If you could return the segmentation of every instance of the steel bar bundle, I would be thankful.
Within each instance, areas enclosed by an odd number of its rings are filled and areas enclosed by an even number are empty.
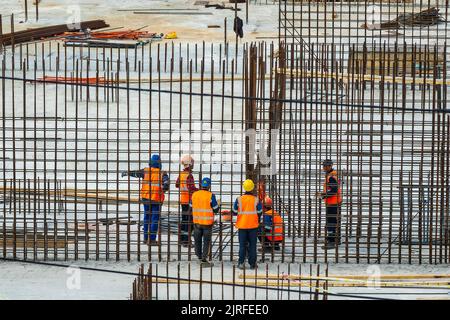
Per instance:
[[[70,31],[71,25],[67,24],[63,24],[61,25],[57,25],[46,27],[30,29],[21,31],[13,32],[6,34],[0,35],[0,45],[3,46],[11,45],[12,43],[17,44],[27,42],[35,41],[40,39],[45,38],[56,36],[64,33]],[[109,27],[104,20],[94,20],[90,21],[85,21],[73,24],[74,30],[83,30],[88,28],[93,30],[98,29]]]
[[[410,27],[422,27],[431,26],[439,23],[446,22],[440,14],[439,9],[432,7],[433,8],[426,9],[418,13],[413,14],[413,13],[402,14],[392,21],[384,22],[380,25],[381,29],[397,29],[405,26]]]

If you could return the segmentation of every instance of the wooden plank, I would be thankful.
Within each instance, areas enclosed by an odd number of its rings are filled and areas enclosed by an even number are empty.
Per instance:
[[[394,274],[384,275],[380,275],[376,277],[377,279],[386,280],[411,279],[450,279],[450,274]],[[327,277],[319,277],[320,279],[325,280],[350,280],[362,280],[373,279],[375,276],[365,275],[330,275]],[[266,275],[261,275],[256,277],[252,275],[247,275],[247,278],[254,279],[278,279],[278,276],[274,274]],[[303,275],[290,275],[287,279],[294,280],[306,280],[319,278]],[[242,273],[238,278],[243,279]],[[286,276],[281,278],[286,279]]]

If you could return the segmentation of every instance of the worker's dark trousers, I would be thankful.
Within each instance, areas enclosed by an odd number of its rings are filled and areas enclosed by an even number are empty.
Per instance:
[[[194,224],[194,234],[195,248],[195,252],[198,258],[202,260],[207,260],[209,254],[212,234],[212,225],[208,226],[204,225]]]
[[[182,204],[181,207],[181,213],[180,240],[180,244],[189,244],[190,242],[190,235],[192,231],[192,214],[191,207],[187,204]]]
[[[327,239],[327,243],[333,243],[338,242],[339,245],[340,241],[340,217],[341,209],[340,205],[328,205],[330,206],[326,206],[326,219]]]
[[[147,241],[150,234],[150,240],[155,241],[157,237],[158,232],[159,220],[160,216],[161,204],[157,203],[151,203],[149,200],[143,199],[144,203],[144,222],[143,220],[144,228],[144,241]]]
[[[258,227],[253,229],[239,229],[238,238],[239,236],[239,259],[238,263],[240,264],[244,263],[246,257],[248,254],[248,261],[251,266],[255,266],[257,257],[256,247],[257,245],[257,239]]]

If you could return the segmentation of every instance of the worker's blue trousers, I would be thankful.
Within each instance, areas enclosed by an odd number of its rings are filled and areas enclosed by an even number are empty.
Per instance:
[[[154,241],[157,237],[159,220],[160,218],[160,214],[161,204],[152,203],[150,204],[144,204],[144,241],[148,241],[149,231],[150,233],[150,240]],[[151,213],[150,211],[151,208]]]

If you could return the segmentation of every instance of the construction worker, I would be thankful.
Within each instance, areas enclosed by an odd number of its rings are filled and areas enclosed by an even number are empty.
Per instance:
[[[326,243],[322,248],[327,249],[335,247],[336,244],[340,244],[340,216],[342,199],[341,192],[340,181],[335,170],[333,168],[333,160],[327,159],[322,162],[322,169],[325,174],[325,180],[323,186],[323,192],[318,192],[317,195],[321,197],[325,201],[326,211],[326,232],[327,230]]]
[[[266,196],[263,201],[264,212],[263,217],[263,227],[259,236],[260,241],[263,245],[263,250],[270,252],[273,250],[280,250],[280,245],[283,240],[283,221],[281,215],[273,209],[273,203],[272,199],[268,196]]]
[[[194,226],[194,232],[195,252],[197,256],[201,261],[201,265],[205,267],[212,266],[212,263],[207,261],[210,251],[212,233],[212,229],[214,222],[214,213],[218,213],[220,208],[214,194],[210,191],[211,185],[211,179],[204,177],[201,182],[200,190],[193,193],[191,203]]]
[[[198,191],[193,177],[192,172],[194,165],[194,159],[189,155],[184,155],[181,160],[181,164],[182,164],[184,168],[177,179],[176,186],[179,190],[179,204],[180,202],[182,216],[181,217],[181,227],[180,225],[181,233],[179,239],[182,246],[187,247],[191,245],[190,239],[190,235],[192,230],[192,214],[190,204],[191,199],[194,192]]]
[[[262,213],[262,204],[253,193],[255,186],[253,181],[249,179],[244,181],[243,186],[245,193],[236,199],[233,206],[233,211],[237,216],[236,228],[238,229],[239,235],[239,254],[238,269],[244,269],[244,264],[245,258],[248,253],[248,260],[251,269],[255,269],[256,267],[257,254],[256,249],[260,217]]]
[[[151,245],[158,245],[157,238],[158,229],[161,207],[164,200],[164,193],[168,191],[170,186],[169,183],[169,177],[167,173],[161,170],[161,160],[159,155],[153,154],[149,162],[150,166],[136,171],[129,171],[122,172],[122,177],[128,176],[142,179],[140,195],[144,208],[144,243]],[[150,233],[150,242],[148,242],[149,235]]]

